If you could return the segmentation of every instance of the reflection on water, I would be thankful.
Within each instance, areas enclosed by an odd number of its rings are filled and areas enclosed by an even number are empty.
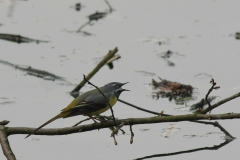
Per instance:
[[[207,132],[206,134],[202,135],[185,135],[182,137],[187,138],[201,137],[210,137],[208,136],[212,135],[216,136],[214,135],[225,134],[221,132]]]
[[[161,136],[165,138],[168,138],[176,132],[180,130],[182,128],[178,128],[176,124],[172,124],[171,127],[162,129]]]
[[[207,147],[197,148],[195,149],[187,150],[176,152],[169,153],[157,154],[152,155],[139,158],[134,159],[136,160],[140,160],[154,158],[158,157],[162,157],[176,155],[182,154],[195,152],[205,150],[217,150],[226,145],[230,143],[231,142],[233,141],[231,140],[224,140],[226,141],[218,145],[214,145],[213,147]]]
[[[210,78],[208,79],[212,78],[212,75],[208,75],[207,73],[200,73],[196,75],[193,76],[200,79],[201,79]]]

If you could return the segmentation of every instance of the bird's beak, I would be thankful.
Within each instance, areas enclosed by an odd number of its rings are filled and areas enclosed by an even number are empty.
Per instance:
[[[125,82],[127,83],[122,83],[121,86],[125,85],[126,84],[130,82]]]
[[[121,90],[124,91],[129,91],[131,90],[123,89]]]

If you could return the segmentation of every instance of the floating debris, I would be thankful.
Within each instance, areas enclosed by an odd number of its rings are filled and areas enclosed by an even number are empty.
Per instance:
[[[192,112],[201,111],[206,104],[207,106],[207,101],[206,103],[205,99],[201,99],[201,101],[192,105],[189,110],[190,111]],[[216,99],[216,96],[210,96],[212,97],[208,97],[208,100],[211,104],[212,101]]]
[[[169,67],[170,65],[172,67],[176,65],[172,62],[168,60],[166,60]]]
[[[120,59],[122,57],[118,54],[116,54],[116,55],[107,61],[106,65],[108,65],[109,69],[113,69],[114,68],[113,61]]]
[[[121,58],[122,57],[118,54],[117,54],[114,56],[105,63],[107,64],[112,63],[112,62]]]
[[[149,131],[150,129],[151,128],[147,129],[138,129],[142,132]]]
[[[169,38],[158,38],[150,36],[150,37],[145,38],[141,38],[140,41],[143,42],[153,42],[158,44],[159,45],[165,44],[169,44],[170,40]]]
[[[175,55],[183,57],[184,55],[179,54],[178,52],[174,52],[170,50],[168,50],[168,51],[160,53],[161,54],[158,54],[160,57],[165,59],[169,58],[173,55],[175,54]]]
[[[176,132],[180,130],[181,129],[176,126],[178,125],[172,125],[172,126],[168,128],[162,129],[161,136],[165,138],[169,138],[169,136],[174,134]]]
[[[99,12],[97,11],[96,13],[92,14],[89,16],[88,15],[89,21],[96,20],[96,22],[99,18],[100,19],[104,18],[107,14],[106,12]]]
[[[162,52],[160,55],[160,57],[165,58],[163,59],[169,58],[174,54],[172,53],[176,53],[177,52],[173,52],[169,50],[165,52]]]
[[[134,71],[140,73],[141,73],[145,76],[155,76],[157,74],[145,71]]]
[[[240,32],[236,32],[235,34],[231,34],[228,36],[234,36],[236,40],[239,40],[240,38]]]
[[[75,9],[76,11],[80,11],[81,9],[81,3],[76,3],[75,5]]]
[[[109,9],[110,14],[113,10],[110,4],[107,0],[104,0],[108,6],[109,8]]]
[[[36,42],[37,44],[40,43],[47,43],[51,41],[48,41],[36,40],[25,37],[19,36],[21,35],[6,34],[1,34],[0,32],[0,39],[6,40],[8,41],[15,42],[20,44],[21,43],[25,43]]]
[[[240,38],[240,32],[236,32],[235,35],[235,37],[238,41]]]
[[[181,55],[177,52],[174,52],[169,50],[165,52],[163,52],[157,55],[159,56],[165,60],[166,60],[166,61],[169,67],[170,66],[172,66],[170,67],[175,66],[175,64],[169,60],[168,60],[171,56],[175,54],[176,55],[180,56],[184,56],[185,55]]]
[[[15,103],[15,101],[8,101],[0,103],[0,105],[3,105]]]
[[[40,69],[35,69],[30,66],[23,66],[10,63],[6,61],[0,60],[0,63],[13,67],[22,71],[24,71],[29,75],[36,76],[34,77],[42,78],[46,80],[50,80],[54,81],[55,80],[61,80],[67,82],[65,79],[65,78],[55,75],[46,71],[38,70]]]
[[[164,98],[166,97],[170,98],[169,99],[170,102],[173,98],[175,100],[177,104],[182,104],[185,102],[183,101],[188,101],[193,99],[192,95],[193,91],[193,87],[191,85],[187,85],[181,84],[177,82],[173,82],[159,78],[162,81],[160,82],[156,82],[153,78],[152,81],[152,85],[156,88],[161,89],[156,93],[157,95],[157,99],[160,97]]]
[[[212,78],[212,75],[209,75],[205,73],[200,73],[196,75],[193,76],[200,79],[208,78]]]
[[[109,69],[113,69],[114,68],[113,61],[120,59],[122,57],[118,54],[117,54],[114,56],[106,62],[106,65],[108,65]],[[105,57],[99,57],[101,58],[94,58],[95,61],[95,59],[98,61],[95,63],[99,63],[100,61],[101,60]]]

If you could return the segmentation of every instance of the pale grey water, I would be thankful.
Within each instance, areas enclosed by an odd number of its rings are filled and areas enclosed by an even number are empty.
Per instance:
[[[205,96],[210,86],[209,82],[212,76],[221,88],[210,95],[219,96],[218,100],[228,97],[240,91],[239,61],[240,55],[240,41],[229,35],[240,30],[239,11],[240,1],[192,1],[188,0],[182,1],[136,1],[109,1],[115,10],[104,18],[94,22],[93,26],[86,26],[83,30],[92,33],[94,36],[85,36],[72,32],[77,30],[80,26],[88,21],[87,16],[96,12],[108,11],[108,7],[104,1],[81,1],[84,6],[79,12],[75,11],[74,5],[79,2],[74,0],[64,1],[57,0],[47,1],[40,0],[30,1],[15,1],[1,0],[0,5],[0,33],[18,34],[29,38],[50,41],[50,43],[40,43],[18,44],[0,39],[0,59],[15,64],[30,66],[53,73],[66,79],[73,84],[78,84],[82,79],[82,74],[88,74],[97,64],[96,58],[102,57],[111,49],[118,47],[122,58],[114,63],[114,69],[110,70],[106,65],[90,81],[99,86],[113,81],[131,82],[124,87],[132,91],[121,94],[121,99],[147,109],[159,112],[163,110],[167,114],[188,114],[187,110],[179,110],[180,106],[165,99],[154,100],[150,97],[152,89],[147,84],[151,82],[153,77],[156,81],[158,76],[169,80],[191,85],[197,88],[195,91],[196,101],[190,101],[188,105],[195,103]],[[187,122],[132,126],[135,134],[133,145],[129,145],[130,133],[128,126],[123,128],[128,134],[117,136],[118,146],[114,145],[108,129],[64,136],[33,136],[28,139],[24,139],[25,135],[15,135],[9,137],[11,146],[17,158],[22,160],[85,159],[133,159],[156,154],[162,154],[218,145],[224,142],[223,134],[215,127]],[[68,94],[76,85],[62,85],[60,81],[49,81],[27,75],[23,72],[0,63],[0,104],[1,110],[0,114],[1,120],[10,120],[9,126],[28,127],[37,127],[57,114],[74,99]],[[163,158],[172,160],[183,159],[232,159],[238,156],[240,144],[239,139],[240,131],[238,126],[239,120],[218,121],[237,139],[219,150],[213,151],[207,150],[165,157]],[[115,116],[119,118],[140,117],[148,117],[152,115],[131,108],[119,102],[114,106]],[[240,113],[239,105],[240,99],[236,99],[214,110],[213,114],[233,112]],[[66,127],[74,124],[85,117],[80,116],[72,118],[58,120],[45,127]],[[157,55],[168,50],[175,51],[184,56],[173,55],[169,60],[176,64],[173,68]],[[167,139],[164,132],[173,125],[175,130]],[[87,85],[80,91],[85,92],[93,87]],[[146,75],[142,71],[156,73]],[[163,45],[158,45],[158,41],[164,41]],[[0,153],[0,159],[5,159],[4,155]],[[110,116],[110,110],[104,114]]]

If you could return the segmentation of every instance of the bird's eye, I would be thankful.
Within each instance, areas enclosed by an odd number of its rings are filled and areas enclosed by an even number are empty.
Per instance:
[[[117,87],[120,87],[120,85],[118,84],[114,85]]]

